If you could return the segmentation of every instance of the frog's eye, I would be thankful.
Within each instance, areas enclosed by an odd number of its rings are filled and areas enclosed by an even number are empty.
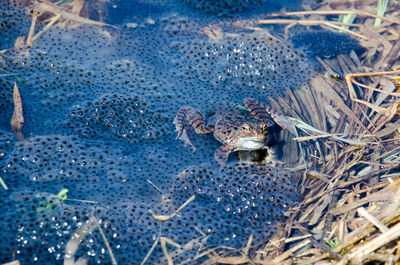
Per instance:
[[[251,129],[250,125],[246,124],[245,124],[241,127],[245,130],[251,130]]]
[[[268,128],[267,124],[263,124],[260,126],[262,131],[267,131],[268,129]]]

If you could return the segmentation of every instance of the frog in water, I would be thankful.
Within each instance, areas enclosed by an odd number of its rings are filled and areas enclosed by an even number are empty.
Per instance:
[[[224,144],[217,149],[214,155],[215,159],[222,169],[225,165],[229,155],[233,151],[248,151],[268,149],[267,145],[269,138],[268,128],[273,126],[274,122],[266,110],[264,104],[252,98],[245,98],[243,102],[249,113],[247,114],[236,111],[231,111],[217,112],[206,121],[202,113],[190,106],[185,106],[180,109],[175,117],[174,122],[178,134],[177,139],[183,140],[186,145],[190,145],[194,152],[196,149],[190,140],[186,132],[185,125],[185,118],[194,129],[196,133],[201,134],[213,133],[215,139]]]

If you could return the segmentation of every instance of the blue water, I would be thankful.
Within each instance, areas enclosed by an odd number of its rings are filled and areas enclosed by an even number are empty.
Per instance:
[[[95,20],[101,20],[111,25],[102,27],[86,25],[70,27],[53,26],[34,42],[33,47],[26,50],[12,50],[14,39],[29,32],[30,20],[25,7],[2,0],[0,4],[0,49],[8,49],[2,56],[0,79],[0,163],[1,175],[9,189],[0,191],[0,235],[1,239],[0,262],[10,261],[14,256],[24,264],[63,264],[65,246],[73,234],[93,215],[99,220],[119,264],[140,264],[159,236],[167,237],[182,245],[192,242],[191,248],[176,249],[172,246],[167,247],[176,262],[199,264],[204,258],[192,260],[201,247],[229,246],[237,248],[244,247],[251,233],[255,238],[254,243],[264,243],[276,230],[276,225],[286,219],[283,213],[298,202],[299,198],[290,174],[271,165],[240,164],[233,153],[222,172],[214,159],[214,152],[221,144],[210,135],[198,135],[189,129],[188,134],[197,152],[177,140],[173,120],[180,107],[188,105],[198,109],[207,117],[218,111],[238,109],[247,96],[263,101],[283,96],[286,88],[297,89],[312,76],[315,62],[311,56],[316,53],[301,38],[294,49],[292,43],[270,36],[266,31],[254,32],[233,26],[232,22],[245,18],[254,20],[281,9],[301,10],[301,1],[145,1],[115,1],[101,5],[95,1],[88,1],[84,14]],[[93,264],[111,264],[108,252],[99,231],[95,230],[81,244],[75,257],[85,256]],[[23,102],[25,124],[23,130],[24,140],[17,140],[11,130],[10,122],[13,111],[12,90],[14,82],[18,84]],[[179,214],[164,222],[155,219],[149,211],[166,215],[171,214],[193,195],[197,196]],[[204,34],[204,28],[211,25],[229,33],[214,41]],[[166,263],[159,243],[149,259],[148,264]],[[56,194],[68,188],[66,201]],[[37,29],[43,29],[45,23],[40,19]]]

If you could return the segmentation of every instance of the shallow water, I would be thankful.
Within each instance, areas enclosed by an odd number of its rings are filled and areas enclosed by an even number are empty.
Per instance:
[[[95,20],[101,20],[113,26],[53,26],[35,41],[31,49],[12,50],[14,39],[28,33],[31,20],[25,6],[1,0],[0,49],[8,49],[2,56],[1,67],[5,74],[0,76],[0,138],[0,160],[1,176],[10,189],[1,192],[0,236],[3,240],[0,250],[0,262],[10,261],[14,256],[24,264],[63,264],[65,246],[71,237],[93,214],[99,220],[119,264],[140,264],[159,236],[167,237],[183,246],[189,242],[203,242],[184,249],[173,257],[178,264],[194,256],[201,245],[211,247],[222,245],[239,248],[245,245],[250,234],[255,235],[255,242],[265,242],[276,230],[276,224],[285,220],[283,212],[300,200],[290,174],[271,165],[240,164],[233,153],[222,172],[214,158],[214,152],[221,145],[211,134],[199,135],[189,128],[188,135],[197,151],[177,139],[173,120],[180,107],[187,105],[194,107],[208,117],[217,111],[242,110],[244,97],[252,97],[262,101],[283,96],[286,88],[299,89],[315,72],[314,51],[293,48],[293,44],[264,32],[250,32],[232,24],[239,19],[257,19],[283,8],[301,10],[301,1],[243,1],[239,11],[229,5],[215,5],[231,1],[120,1],[102,4],[88,1],[84,14]],[[95,230],[82,242],[75,257],[86,256],[92,264],[110,264],[110,257],[99,231]],[[18,83],[22,98],[25,123],[23,130],[24,140],[18,141],[11,131],[10,121],[13,112],[12,89],[14,81]],[[159,214],[170,215],[193,195],[197,196],[179,214],[163,223],[152,215],[150,209]],[[148,260],[148,264],[163,263],[164,256],[159,243]],[[212,26],[228,33],[215,40],[204,34],[204,28]],[[56,195],[64,189],[68,189],[66,200]],[[300,38],[295,47],[305,47],[304,41]],[[40,19],[38,29],[43,29],[45,23]],[[177,249],[173,246],[167,246],[171,253]],[[202,258],[191,263],[199,264]]]

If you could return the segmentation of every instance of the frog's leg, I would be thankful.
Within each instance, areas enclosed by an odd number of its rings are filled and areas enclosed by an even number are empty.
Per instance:
[[[285,129],[294,134],[295,134],[293,126],[293,122],[290,121],[287,117],[283,115],[270,104],[266,103],[264,104],[254,99],[250,98],[245,98],[244,103],[246,107],[253,116],[258,119],[267,123],[267,126],[272,126],[274,122],[284,129]]]
[[[233,148],[233,146],[229,145],[222,145],[215,151],[214,156],[215,159],[220,166],[220,170],[222,170],[226,164],[227,161],[230,153],[232,152]]]
[[[297,135],[295,128],[295,123],[286,116],[281,113],[277,110],[270,104],[265,104],[266,110],[272,118],[275,123],[276,123],[282,128],[289,131],[291,133],[295,135]]]
[[[252,116],[261,121],[265,122],[268,127],[273,126],[273,120],[269,114],[266,110],[266,108],[264,104],[252,98],[245,98],[243,101],[246,107]]]
[[[197,110],[189,106],[183,106],[178,112],[175,118],[173,123],[174,123],[176,127],[176,131],[178,133],[176,138],[184,141],[185,145],[190,145],[193,149],[194,152],[196,149],[190,140],[186,132],[185,125],[185,119],[187,120],[190,126],[194,128],[195,132],[200,134],[204,134],[208,133],[212,131],[212,126],[205,126],[205,119],[203,115]]]

